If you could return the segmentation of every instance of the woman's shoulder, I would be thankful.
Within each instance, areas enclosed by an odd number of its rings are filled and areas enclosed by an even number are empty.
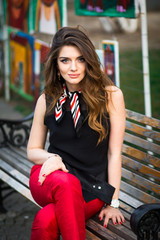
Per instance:
[[[107,88],[106,86],[107,96],[107,106],[106,106],[109,113],[110,114],[114,113],[118,114],[123,112],[124,115],[125,113],[125,106],[123,94],[121,89],[115,86],[108,86]]]
[[[46,109],[46,101],[45,94],[41,94],[37,100],[36,105],[36,109],[40,110],[41,111],[45,111]]]
[[[45,116],[46,109],[45,96],[43,93],[42,96],[41,94],[37,100],[34,112],[34,119],[38,119]]]
[[[106,86],[106,90],[108,98],[109,101],[112,97],[112,100],[117,99],[122,99],[123,97],[123,93],[121,89],[113,85],[114,86]]]
[[[44,93],[43,93],[38,97],[37,102],[37,104],[45,104],[46,100],[46,97]]]

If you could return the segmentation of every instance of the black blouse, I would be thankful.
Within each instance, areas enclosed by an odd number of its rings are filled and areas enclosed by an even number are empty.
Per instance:
[[[107,183],[108,178],[107,174],[108,170],[107,168],[108,164],[107,154],[108,150],[108,137],[99,144],[97,145],[99,134],[95,131],[89,127],[88,122],[86,105],[83,100],[82,96],[79,97],[81,113],[83,116],[84,120],[78,133],[75,131],[71,114],[70,107],[69,99],[67,99],[63,106],[63,117],[60,122],[56,122],[55,118],[54,109],[49,113],[46,112],[44,123],[48,128],[50,133],[49,141],[50,143],[48,150],[48,152],[55,153],[61,156],[65,165],[69,172],[74,175],[80,180],[82,188],[83,196],[86,202],[90,201],[96,198],[98,198],[109,204],[110,204],[115,188]],[[48,108],[48,101],[46,101],[47,110]],[[107,125],[109,129],[109,120]]]

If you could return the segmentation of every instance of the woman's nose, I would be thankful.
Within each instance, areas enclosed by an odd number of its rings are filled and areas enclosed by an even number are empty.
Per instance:
[[[77,66],[76,61],[72,61],[71,64],[71,70],[73,71],[77,70]]]

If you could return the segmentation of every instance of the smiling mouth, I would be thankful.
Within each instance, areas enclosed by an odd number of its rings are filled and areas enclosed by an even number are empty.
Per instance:
[[[69,77],[72,78],[76,78],[80,76],[80,74],[69,74]]]

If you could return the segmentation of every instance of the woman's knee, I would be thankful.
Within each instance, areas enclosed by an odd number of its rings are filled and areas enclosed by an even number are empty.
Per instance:
[[[58,239],[59,237],[59,230],[55,213],[55,207],[53,203],[49,204],[43,208],[36,214],[32,227],[32,238],[30,239],[38,239],[38,238],[35,237],[40,237],[39,239],[44,239],[42,237],[45,234],[46,239],[50,239],[49,236],[53,236],[54,233],[55,237],[55,238],[52,239]]]
[[[45,181],[47,185],[49,181],[52,186],[57,188],[58,187],[64,190],[69,188],[73,189],[74,188],[81,190],[81,184],[79,180],[73,175],[69,173],[66,173],[60,170],[58,170],[52,173],[48,176],[47,177]]]

